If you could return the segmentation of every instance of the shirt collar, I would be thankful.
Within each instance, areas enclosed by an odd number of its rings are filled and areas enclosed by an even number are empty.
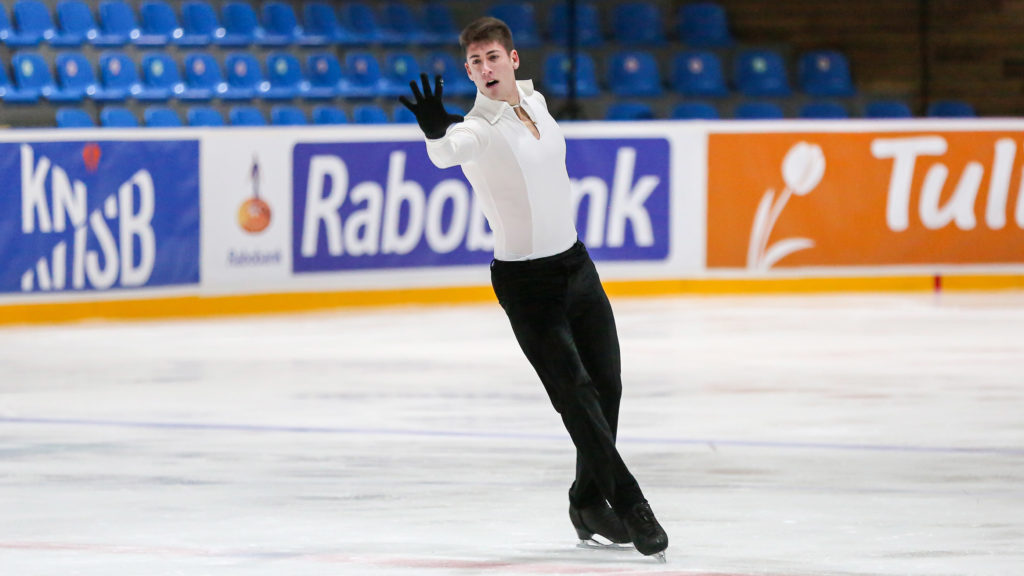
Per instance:
[[[501,116],[505,109],[511,107],[507,102],[495,100],[489,98],[478,91],[474,105],[474,110],[476,110],[491,124],[496,123]],[[533,82],[529,79],[517,81],[516,83],[520,93],[520,104],[523,104],[524,98],[532,95],[534,91]],[[524,110],[532,117],[528,109],[524,107]]]

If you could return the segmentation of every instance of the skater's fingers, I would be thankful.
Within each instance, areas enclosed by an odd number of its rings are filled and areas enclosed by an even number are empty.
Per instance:
[[[439,75],[435,75],[434,82],[434,94],[439,101],[442,97],[443,87],[443,78]]]
[[[417,106],[410,101],[404,96],[400,96],[399,99],[402,104],[415,114]]]
[[[420,91],[419,87],[415,81],[410,81],[410,86],[417,103],[418,103],[424,100],[423,94]]]
[[[421,73],[420,77],[423,89],[424,99],[431,99],[433,96],[430,86],[429,81],[429,76],[425,73]]]

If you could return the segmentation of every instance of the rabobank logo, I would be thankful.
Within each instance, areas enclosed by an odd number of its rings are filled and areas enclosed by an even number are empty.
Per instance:
[[[284,260],[285,248],[278,246],[268,249],[265,245],[256,240],[265,234],[272,234],[268,231],[273,221],[273,212],[272,205],[261,191],[263,170],[259,157],[254,155],[248,171],[244,189],[235,214],[237,225],[244,233],[245,239],[233,242],[226,256],[226,265],[233,268],[270,267],[279,266]]]
[[[297,143],[293,155],[293,268],[297,272],[475,264],[491,260],[494,238],[468,182],[458,168],[439,170],[430,161],[422,142]],[[567,164],[577,208],[577,231],[596,260],[664,260],[669,253],[670,149],[666,139],[583,139],[567,141]]]
[[[0,255],[5,263],[0,272],[0,292],[27,292],[77,290],[97,290],[194,283],[198,282],[199,208],[198,144],[194,141],[160,142],[44,142],[0,145],[0,179],[4,188],[0,198]]]
[[[238,225],[246,232],[252,234],[258,234],[264,231],[270,224],[272,213],[270,206],[260,195],[260,166],[258,158],[254,158],[250,172],[251,195],[240,205],[238,213]]]

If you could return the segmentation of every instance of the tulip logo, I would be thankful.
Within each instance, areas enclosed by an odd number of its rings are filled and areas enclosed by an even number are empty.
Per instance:
[[[770,189],[765,192],[758,206],[753,223],[747,253],[747,269],[753,271],[765,271],[790,254],[813,247],[815,242],[807,238],[796,237],[783,239],[770,246],[766,245],[777,220],[792,195],[804,196],[811,192],[820,182],[824,175],[826,163],[824,155],[820,146],[801,141],[790,148],[783,159],[782,174],[786,186],[779,197],[775,198],[775,191]]]
[[[268,227],[271,219],[271,211],[269,205],[259,197],[260,173],[258,161],[255,157],[250,174],[253,193],[253,197],[243,202],[238,211],[238,221],[241,228],[247,232],[254,234],[260,233]]]

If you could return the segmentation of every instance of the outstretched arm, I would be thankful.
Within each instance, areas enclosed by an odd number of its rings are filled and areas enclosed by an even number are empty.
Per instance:
[[[402,104],[406,106],[415,116],[420,127],[428,139],[438,139],[444,136],[449,125],[460,122],[465,119],[459,115],[449,114],[444,107],[442,99],[443,87],[443,80],[439,75],[435,76],[434,89],[431,90],[427,74],[421,74],[422,93],[414,80],[409,83],[416,102],[412,102],[404,96],[399,98]]]

